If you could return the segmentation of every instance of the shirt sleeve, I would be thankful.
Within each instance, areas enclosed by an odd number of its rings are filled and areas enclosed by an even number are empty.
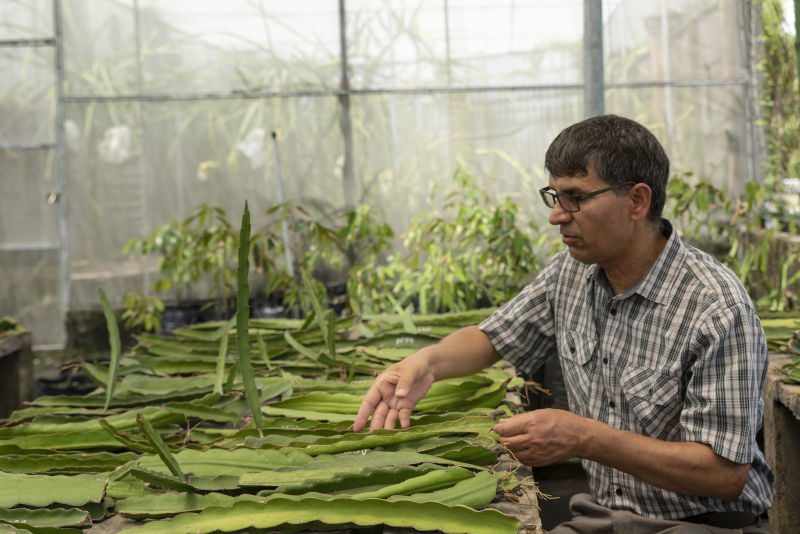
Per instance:
[[[556,349],[554,315],[551,299],[553,287],[561,265],[557,255],[552,262],[540,272],[536,279],[512,299],[480,324],[479,328],[487,335],[497,352],[520,372],[530,374],[537,370]]]
[[[689,378],[681,418],[683,440],[707,443],[719,455],[739,464],[751,463],[755,454],[754,447],[756,434],[761,426],[763,410],[763,399],[762,390],[766,373],[768,354],[764,332],[755,310],[747,303],[733,305],[710,314],[701,321],[696,338],[696,360]]]

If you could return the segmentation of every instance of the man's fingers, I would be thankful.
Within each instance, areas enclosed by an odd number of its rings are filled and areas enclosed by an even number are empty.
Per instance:
[[[518,460],[529,460],[530,454],[529,447],[526,438],[523,436],[515,436],[507,438],[501,438],[500,443],[504,445]]]
[[[398,416],[398,413],[396,409],[389,409],[383,427],[386,430],[391,430],[395,429]]]
[[[498,441],[505,446],[510,450],[516,450],[524,443],[524,439],[519,436],[510,436],[508,437],[500,437],[502,438]]]
[[[360,432],[364,428],[366,424],[366,420],[365,418],[361,418],[361,416],[357,416],[354,421],[352,428],[354,432]]]
[[[402,429],[406,429],[410,427],[410,418],[411,410],[407,408],[403,408],[398,411],[398,416],[400,421],[400,425]]]
[[[532,424],[536,426],[536,421],[540,420],[539,415],[541,413],[540,409],[528,412],[518,414],[506,419],[502,419],[494,426],[493,430],[501,436],[512,436],[528,432]]]
[[[373,413],[370,425],[370,432],[371,432],[377,429],[382,429],[389,409],[388,405],[384,402],[381,402],[375,409]]]
[[[405,398],[409,393],[417,378],[417,369],[405,367],[397,380],[397,384],[394,393],[397,398]]]
[[[423,394],[429,389],[431,380],[417,378],[420,373],[420,365],[414,364],[403,366],[396,364],[380,374],[365,395],[353,423],[353,430],[358,433],[366,427],[368,420],[370,432],[377,429],[395,429],[399,420],[401,428],[408,428],[410,424],[410,413],[412,406],[399,411],[398,407],[416,403]]]
[[[371,412],[372,412],[374,405],[372,404],[366,399],[363,399],[358,412],[354,421],[353,428],[354,432],[360,432],[365,426]]]
[[[363,399],[360,405],[359,410],[353,424],[353,430],[356,432],[360,432],[365,426],[370,414],[381,401],[382,396],[379,385],[375,382],[370,388]]]
[[[505,419],[499,421],[493,428],[494,431],[501,436],[505,436],[506,437],[516,435],[518,431],[517,425],[513,421],[513,419]]]

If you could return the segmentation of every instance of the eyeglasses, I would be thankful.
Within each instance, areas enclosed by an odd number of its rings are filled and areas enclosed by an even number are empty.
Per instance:
[[[540,195],[545,204],[549,208],[554,208],[557,200],[564,211],[573,213],[580,211],[580,206],[579,202],[609,191],[623,187],[632,187],[637,182],[624,182],[610,187],[594,191],[588,193],[571,195],[569,194],[557,194],[554,189],[548,186],[539,190]]]

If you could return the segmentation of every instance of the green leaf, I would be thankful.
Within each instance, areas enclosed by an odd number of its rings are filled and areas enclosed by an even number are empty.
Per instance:
[[[469,477],[464,477],[451,486],[429,492],[398,495],[388,497],[390,501],[407,500],[417,502],[435,502],[445,504],[456,504],[474,507],[485,506],[493,500],[497,492],[497,480],[493,474],[484,471]],[[431,473],[427,483],[439,482],[444,483],[446,477]],[[413,487],[415,481],[411,480],[408,484]]]
[[[327,331],[325,336],[330,357],[335,361],[336,359],[336,342],[335,337],[336,319],[335,314],[333,310],[329,310],[326,312],[327,324]]]
[[[404,330],[408,333],[413,334],[417,334],[417,328],[414,323],[412,318],[413,314],[413,306],[409,304],[402,312],[402,322]]]
[[[424,463],[417,465],[399,465],[366,467],[358,471],[335,473],[330,478],[322,480],[306,479],[294,483],[278,486],[272,493],[299,495],[311,492],[345,495],[351,495],[372,490],[378,487],[383,487],[400,483],[411,478],[436,470],[448,469],[446,466]],[[269,494],[269,490],[263,490],[258,494],[262,495]]]
[[[164,473],[143,468],[139,466],[133,466],[130,471],[132,475],[141,480],[157,487],[174,491],[195,491],[196,487],[185,481],[182,476],[178,476],[168,475]]]
[[[257,332],[256,337],[260,355],[262,360],[266,363],[268,369],[272,369],[272,367],[268,352],[263,336],[261,332]]]
[[[87,511],[80,509],[38,509],[34,510],[26,509],[4,509],[0,508],[0,521],[16,524],[24,523],[26,525],[33,527],[45,528],[49,527],[54,528],[70,526],[79,527],[90,527],[92,524],[91,517]]]
[[[119,442],[128,448],[134,451],[151,453],[156,451],[149,444],[135,439],[134,437],[120,431],[114,427],[106,420],[101,418],[98,421],[102,428],[104,429]]]
[[[349,488],[349,496],[356,499],[398,497],[418,502],[433,501],[449,504],[464,504],[470,506],[481,506],[491,501],[496,491],[496,478],[488,472],[473,473],[461,468],[443,468],[429,463],[419,467],[407,466],[395,466],[384,468],[368,468],[359,473],[345,473],[330,480],[319,480],[301,485],[279,487],[277,494],[289,490],[293,494],[306,494],[319,488],[328,488],[329,492],[343,493],[344,489]],[[204,495],[182,493],[152,495],[129,498],[116,502],[115,511],[123,516],[138,519],[169,517],[183,512],[200,511],[212,506],[230,507],[241,501],[267,502],[267,497],[247,494],[236,497],[215,493]],[[370,486],[381,485],[380,489],[366,492],[357,490]]]
[[[248,472],[241,474],[239,482],[243,486],[276,487],[286,485],[293,485],[305,481],[328,480],[333,476],[343,473],[358,473],[367,468],[430,463],[434,464],[455,465],[468,468],[476,467],[453,460],[449,460],[430,455],[422,454],[411,451],[405,451],[392,452],[361,449],[346,453],[321,456],[298,468],[255,472]]]
[[[24,435],[14,438],[2,440],[4,445],[15,445],[25,450],[38,449],[65,450],[94,449],[104,447],[119,447],[119,442],[103,429],[96,431],[88,431],[31,435]]]
[[[0,429],[0,439],[6,437],[39,434],[79,432],[89,432],[103,430],[98,420],[90,419],[89,420],[64,423],[35,422]],[[170,413],[157,406],[152,406],[141,409],[107,416],[105,419],[116,428],[122,430],[135,427],[137,423],[137,414],[141,413],[150,420],[153,425],[158,426],[181,420],[179,416]]]
[[[385,486],[377,490],[351,495],[355,498],[387,498],[396,495],[403,495],[405,496],[421,492],[428,492],[452,486],[459,481],[471,478],[474,476],[472,472],[463,468],[457,467],[453,467],[442,470],[433,470],[427,473],[407,479],[399,483]]]
[[[219,422],[240,422],[241,418],[238,414],[225,410],[189,403],[171,403],[165,405],[165,409],[171,412],[198,419]]]
[[[267,498],[254,495],[242,495],[238,497],[234,497],[219,493],[211,493],[204,495],[193,493],[187,493],[171,494],[167,493],[156,495],[126,498],[115,503],[115,512],[125,517],[139,520],[146,519],[155,519],[173,516],[180,513],[195,511],[200,511],[213,506],[230,507],[238,501],[250,500],[262,502]]]
[[[106,396],[104,408],[107,410],[112,399],[117,378],[121,348],[121,343],[119,330],[113,310],[102,288],[98,287],[99,294],[105,317],[109,336],[110,352],[110,360],[108,376],[108,380],[106,386]]]
[[[83,534],[82,530],[76,528],[44,527],[37,527],[29,526],[23,523],[16,523],[12,524],[8,523],[3,520],[0,520],[0,534],[79,534]]]
[[[116,396],[111,403],[113,407],[132,407],[145,405],[166,400],[172,400],[183,399],[201,396],[210,392],[213,381],[203,378],[210,385],[206,387],[199,387],[162,394],[145,396],[139,395]],[[36,398],[33,403],[36,407],[75,407],[102,408],[104,404],[103,397],[96,395],[78,396],[64,395],[60,396],[45,396]]]
[[[237,349],[241,374],[244,386],[246,400],[257,429],[261,434],[262,422],[262,416],[260,408],[259,395],[256,385],[250,357],[250,347],[248,327],[249,315],[249,285],[248,281],[249,269],[250,237],[250,214],[246,201],[245,203],[239,239],[237,279],[237,296],[236,329]]]
[[[237,476],[252,471],[261,471],[280,467],[301,466],[312,461],[312,457],[302,451],[288,450],[262,450],[242,448],[230,450],[213,448],[206,450],[200,450],[184,449],[175,454],[175,458],[185,470],[197,476],[212,477],[223,475],[233,475]],[[163,464],[156,455],[145,455],[140,458],[139,466],[153,471],[163,469]]]
[[[107,496],[112,499],[116,500],[131,497],[139,497],[157,495],[162,495],[162,492],[148,486],[141,480],[132,476],[123,479],[110,481],[107,490]]]
[[[437,449],[428,450],[422,449],[417,452],[435,455],[445,459],[449,459],[471,464],[478,466],[488,466],[497,463],[497,454],[491,449],[492,445],[486,444],[481,445],[473,444],[457,446],[447,450],[435,450]]]
[[[225,325],[219,329],[223,331],[219,340],[219,346],[216,367],[216,373],[213,391],[219,394],[223,394],[223,387],[225,363],[228,355],[228,344],[229,340],[228,331],[232,328],[236,315]]]
[[[285,408],[274,408],[271,406],[265,406],[261,408],[263,415],[288,417],[302,419],[309,419],[315,421],[344,422],[352,422],[353,418],[353,414],[339,414],[327,412],[307,410],[301,410]]]
[[[145,436],[152,447],[156,449],[158,455],[173,475],[177,477],[183,477],[183,473],[180,468],[177,462],[163,441],[159,433],[155,430],[147,419],[140,413],[137,416],[137,423],[142,432]]]
[[[240,362],[237,358],[233,363],[228,373],[227,380],[225,381],[224,392],[229,393],[233,390],[236,379],[239,374]]]
[[[114,454],[107,452],[88,454],[64,453],[57,453],[52,450],[42,454],[35,454],[31,453],[19,455],[0,455],[0,470],[11,473],[44,474],[59,475],[106,472],[137,458],[137,454],[131,453]]]
[[[93,364],[88,362],[83,362],[83,368],[87,375],[93,380],[106,389],[108,386],[108,373],[102,366]]]
[[[384,447],[431,437],[452,434],[463,434],[488,432],[492,425],[486,425],[479,423],[473,426],[460,422],[453,424],[437,424],[418,427],[401,431],[388,430],[376,431],[366,434],[353,432],[332,438],[320,438],[315,443],[305,446],[304,451],[310,455],[330,454]]]
[[[271,496],[263,503],[242,501],[229,508],[211,507],[200,513],[181,514],[170,520],[153,521],[141,527],[123,531],[129,534],[147,534],[185,532],[200,534],[218,531],[229,532],[248,529],[270,529],[284,525],[301,525],[318,522],[331,526],[340,525],[376,526],[383,524],[396,527],[406,527],[424,531],[440,531],[444,533],[499,534],[515,534],[520,526],[516,519],[491,509],[479,511],[465,506],[449,506],[434,502],[418,503],[406,501],[390,502],[378,499],[359,500],[355,499],[312,494],[303,497],[285,496]]]
[[[220,339],[227,337],[231,329],[235,326],[236,322],[235,315],[227,321],[220,325],[216,330],[212,331],[210,335],[207,339],[210,341],[222,340]],[[193,332],[197,332],[197,330],[189,330]]]
[[[265,401],[281,395],[291,395],[293,384],[293,379],[291,374],[287,372],[281,377],[271,377],[258,380],[259,384],[261,387],[261,399]]]
[[[329,344],[327,323],[322,309],[322,305],[315,290],[314,285],[308,272],[306,269],[301,269],[301,276],[304,288],[311,302],[314,313],[320,330],[323,336],[324,342]]]
[[[107,479],[102,475],[85,475],[57,476],[17,474],[0,472],[0,508],[11,508],[20,505],[40,507],[45,507],[55,503],[71,506],[83,506],[89,503],[101,503],[105,495]]]
[[[307,348],[298,342],[287,329],[284,333],[284,337],[287,342],[294,349],[305,356],[314,361],[318,361],[319,357],[319,353]]]

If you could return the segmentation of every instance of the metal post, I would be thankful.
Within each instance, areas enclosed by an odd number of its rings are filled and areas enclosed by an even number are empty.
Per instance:
[[[139,174],[137,181],[139,197],[136,213],[138,217],[136,232],[140,235],[147,235],[151,230],[149,224],[151,219],[150,208],[151,203],[148,196],[148,189],[145,184],[146,177],[151,175],[146,167],[151,164],[148,155],[150,143],[145,121],[145,115],[142,109],[144,102],[138,101],[134,103],[136,122],[135,129],[140,139],[142,153],[137,162]],[[141,16],[139,0],[134,0],[133,5],[135,42],[136,50],[135,60],[136,68],[136,85],[138,94],[144,94],[144,84],[141,35]],[[177,200],[178,205],[176,211],[180,218],[184,216],[183,172],[177,172],[178,193]],[[146,294],[150,294],[151,271],[145,267],[145,259],[143,254],[139,259],[139,265],[143,280]],[[181,152],[182,143],[178,143],[177,153]]]
[[[663,74],[665,82],[671,82],[671,64],[669,31],[669,18],[666,0],[661,0],[660,4],[661,16],[661,43],[663,63]],[[666,124],[667,144],[670,145],[673,139],[674,123],[672,101],[672,90],[671,86],[667,84],[664,88],[665,120]]]
[[[341,75],[339,100],[341,108],[340,123],[344,144],[343,186],[345,209],[350,211],[354,206],[355,190],[353,166],[353,146],[352,129],[350,113],[350,90],[348,72],[345,9],[345,0],[339,0],[340,49],[340,57]]]
[[[55,46],[55,103],[56,107],[55,126],[56,147],[55,170],[59,191],[59,221],[60,239],[59,258],[61,293],[61,306],[62,318],[65,318],[70,306],[70,276],[69,253],[68,218],[68,194],[65,141],[63,95],[64,70],[63,65],[63,34],[61,0],[53,0],[53,15]]]
[[[795,30],[795,43],[796,53],[798,72],[798,76],[800,79],[800,0],[794,0],[794,8]]]
[[[271,135],[273,143],[276,177],[278,189],[278,199],[281,204],[286,202],[279,155],[276,132],[273,131]],[[293,260],[293,256],[291,247],[291,243],[288,231],[288,223],[284,216],[281,226],[282,237],[285,248],[285,259],[288,273],[293,279],[295,274]]]
[[[288,275],[295,280],[295,273],[293,256],[286,215],[284,214],[281,224],[281,229],[285,250],[285,259]],[[274,130],[271,134],[273,145],[275,164],[276,177],[278,189],[278,199],[281,204],[285,204],[286,200],[280,162],[279,152],[276,133]],[[292,308],[291,313],[292,318],[300,318],[300,312],[299,303],[295,302]]]
[[[445,48],[445,61],[446,86],[449,90],[452,86],[452,69],[451,46],[450,33],[449,10],[449,4],[448,0],[444,0],[443,4],[444,12]],[[447,101],[447,111],[446,118],[448,139],[447,146],[447,161],[452,164],[455,160],[453,155],[456,151],[453,147],[454,139],[453,124],[455,115],[457,111],[457,107],[454,103],[454,96],[451,92],[445,95]]]
[[[749,180],[754,180],[762,183],[764,178],[761,163],[761,154],[766,153],[766,145],[759,101],[760,89],[760,71],[758,67],[759,58],[763,57],[762,45],[757,37],[762,26],[761,19],[761,2],[750,1],[737,3],[737,16],[739,24],[739,41],[741,56],[744,60],[747,71],[747,81],[743,86],[745,97],[744,113],[745,117],[744,126],[746,138],[745,143],[748,166]]]
[[[584,90],[584,116],[590,117],[604,114],[604,85],[603,62],[603,35],[602,12],[602,0],[584,0],[584,25],[583,54]]]

